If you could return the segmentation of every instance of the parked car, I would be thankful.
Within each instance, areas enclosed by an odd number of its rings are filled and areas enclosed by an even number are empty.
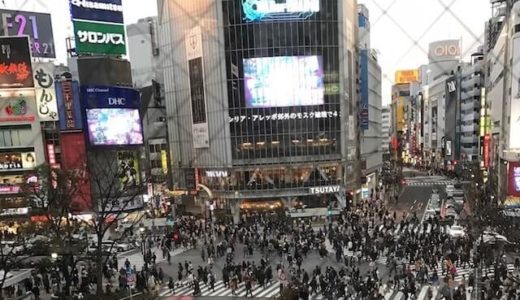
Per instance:
[[[466,232],[464,227],[459,225],[453,225],[449,228],[448,233],[452,238],[461,238],[465,236]]]

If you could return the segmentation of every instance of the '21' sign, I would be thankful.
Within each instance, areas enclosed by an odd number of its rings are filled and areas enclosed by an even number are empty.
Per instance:
[[[56,58],[53,36],[51,20],[50,14],[8,10],[0,9],[0,36],[29,36],[32,50],[32,56],[37,57],[52,58]]]

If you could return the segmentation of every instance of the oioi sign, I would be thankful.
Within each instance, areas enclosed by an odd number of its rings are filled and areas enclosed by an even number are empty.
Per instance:
[[[76,49],[76,53],[80,54],[84,53],[101,54],[109,54],[122,55],[126,54],[125,30],[124,25],[120,24],[99,23],[79,21],[73,21],[74,27]]]

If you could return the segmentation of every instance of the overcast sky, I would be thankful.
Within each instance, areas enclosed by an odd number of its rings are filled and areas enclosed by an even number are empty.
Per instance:
[[[484,22],[491,16],[489,0],[358,0],[370,9],[371,35],[372,48],[379,50],[379,59],[383,73],[383,103],[390,103],[390,92],[395,70],[402,69],[415,68],[422,64],[427,63],[427,52],[429,42],[446,39],[462,39],[462,53],[468,58],[471,53],[482,41],[484,29]],[[40,12],[51,13],[57,54],[59,62],[66,62],[65,38],[72,35],[72,26],[69,15],[68,0],[3,0],[5,7],[0,0],[0,7]],[[125,24],[134,23],[140,18],[157,15],[156,0],[123,0]]]

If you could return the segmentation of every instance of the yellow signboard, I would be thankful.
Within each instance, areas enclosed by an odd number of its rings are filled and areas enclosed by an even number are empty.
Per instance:
[[[167,174],[168,172],[168,167],[167,154],[166,150],[161,150],[161,166],[164,174]]]
[[[415,69],[410,69],[412,70],[402,70],[396,71],[395,76],[395,84],[402,84],[414,82],[419,81],[419,70]]]

